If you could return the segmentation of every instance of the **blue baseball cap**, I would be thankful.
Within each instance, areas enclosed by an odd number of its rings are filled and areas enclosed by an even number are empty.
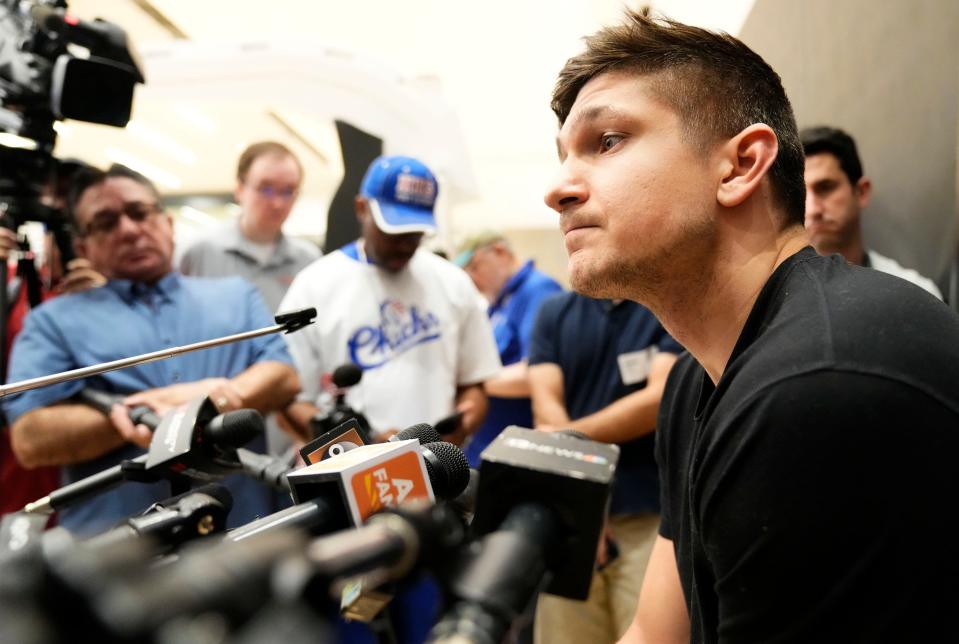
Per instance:
[[[401,156],[381,156],[371,163],[361,184],[360,194],[367,199],[377,227],[386,234],[400,234],[414,232],[432,232],[437,229],[433,211],[438,191],[438,184],[432,172],[421,162],[413,158]]]

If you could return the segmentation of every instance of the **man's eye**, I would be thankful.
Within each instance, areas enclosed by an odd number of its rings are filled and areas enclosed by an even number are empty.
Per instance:
[[[601,142],[600,146],[603,151],[607,151],[611,149],[617,145],[624,137],[618,134],[604,134],[601,138]]]

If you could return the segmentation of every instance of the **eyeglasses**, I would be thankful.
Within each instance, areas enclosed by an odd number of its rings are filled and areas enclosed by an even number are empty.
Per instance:
[[[278,197],[284,200],[290,200],[296,197],[299,191],[297,188],[278,188],[268,185],[254,187],[254,189],[258,195],[266,199],[270,199]]]
[[[125,215],[133,222],[141,223],[162,212],[161,206],[157,203],[150,203],[132,202],[124,205],[123,209],[119,211],[111,210],[104,210],[97,212],[87,224],[79,230],[81,236],[105,235],[114,231],[118,226],[121,216]]]

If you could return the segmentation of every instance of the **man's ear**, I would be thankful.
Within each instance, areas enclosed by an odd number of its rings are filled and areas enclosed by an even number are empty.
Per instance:
[[[872,189],[871,182],[867,177],[863,176],[858,181],[855,186],[855,190],[856,196],[860,209],[864,209],[869,203],[871,199],[871,193]]]
[[[241,203],[240,195],[242,190],[244,186],[243,182],[238,179],[233,193],[235,203]]]
[[[764,124],[753,124],[743,130],[723,145],[720,151],[720,161],[722,168],[722,178],[717,193],[717,200],[723,206],[729,208],[739,206],[755,193],[775,160],[778,152],[778,140],[772,129]]]
[[[356,218],[362,229],[362,227],[366,220],[370,215],[367,199],[358,195],[354,199],[354,209]]]
[[[77,236],[73,240],[73,246],[75,254],[79,257],[87,258],[87,243],[85,238]]]

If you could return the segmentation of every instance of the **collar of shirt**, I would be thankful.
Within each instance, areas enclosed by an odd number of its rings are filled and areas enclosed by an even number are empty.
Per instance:
[[[254,244],[243,235],[240,228],[240,217],[238,215],[224,231],[223,246],[227,251],[240,255],[249,260],[260,264],[257,253],[254,249]],[[292,255],[289,243],[285,235],[281,233],[278,239],[272,257],[262,266],[274,266],[292,262],[296,260]]]
[[[534,268],[534,260],[528,260],[506,283],[489,309],[490,313],[494,312],[503,306],[508,298],[525,282]]]
[[[153,296],[160,300],[168,302],[172,300],[173,292],[181,286],[181,275],[175,271],[171,271],[164,276],[154,284],[147,284],[124,279],[114,279],[107,282],[106,287],[117,293],[124,302],[131,303],[137,300],[143,300]]]

